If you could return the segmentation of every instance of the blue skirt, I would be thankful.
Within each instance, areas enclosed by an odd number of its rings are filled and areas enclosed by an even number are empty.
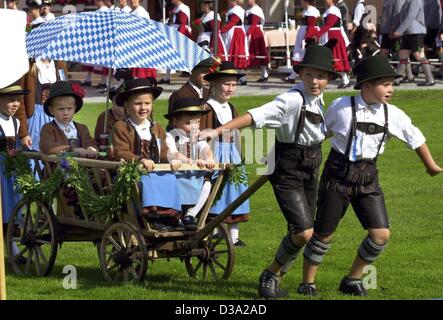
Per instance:
[[[204,177],[206,173],[205,171],[189,171],[185,172],[179,172],[175,173],[176,177],[177,186],[179,193],[180,201],[182,205],[195,205],[198,201],[204,182]]]
[[[3,223],[7,224],[11,216],[13,210],[20,200],[22,196],[14,190],[14,177],[8,177],[4,174],[3,161],[4,157],[0,156],[0,161],[1,165],[0,170],[1,194],[2,212]]]
[[[30,136],[32,140],[32,144],[31,149],[33,150],[40,151],[39,143],[40,139],[40,133],[43,126],[47,123],[51,122],[54,118],[47,116],[44,112],[43,106],[39,104],[35,104],[34,112],[32,116],[28,120],[28,131]]]
[[[228,182],[224,187],[222,196],[210,210],[210,214],[219,214],[229,205],[240,196],[243,192],[247,190],[248,186],[247,184],[241,184],[237,186],[234,184]],[[241,163],[241,158],[239,153],[234,143],[216,142],[214,152],[214,156],[217,161],[221,163],[231,163],[236,164]],[[248,214],[250,211],[249,200],[245,200],[231,215],[241,215]],[[218,176],[218,172],[214,172],[213,179],[216,179]],[[241,170],[245,170],[244,168]]]
[[[171,208],[181,212],[181,205],[180,196],[178,191],[176,178],[173,173],[165,172],[150,172],[149,175],[142,175],[140,183],[140,191],[142,199],[142,207],[155,206],[159,206],[167,208]]]

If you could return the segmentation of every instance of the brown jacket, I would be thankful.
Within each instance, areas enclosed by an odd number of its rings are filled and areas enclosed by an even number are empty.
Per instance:
[[[106,110],[99,115],[99,116],[96,123],[94,137],[97,143],[99,143],[100,134],[104,133],[104,128],[105,116]],[[111,109],[108,110],[107,127],[107,131],[106,129],[107,134],[111,134],[114,126],[117,121],[119,121],[115,118],[114,114]]]
[[[34,112],[34,108],[36,103],[41,103],[40,101],[36,101],[36,94],[38,77],[36,68],[34,60],[30,64],[29,71],[17,82],[21,87],[30,91],[21,101],[20,107],[17,111],[16,116],[20,121],[19,138],[22,138],[29,134],[28,131],[27,119],[31,117]],[[67,78],[68,74],[66,62],[62,61],[55,61],[55,64],[57,76],[57,80],[61,80],[59,78],[58,70],[63,69]]]
[[[139,161],[142,157],[140,147],[140,140],[133,126],[127,121],[117,121],[113,128],[112,135],[112,143],[114,150],[114,155],[117,160],[122,160],[129,161],[134,159]],[[156,123],[153,128],[152,131],[156,138],[160,138],[161,142],[160,161],[164,163],[168,162],[167,157],[168,149],[166,143],[166,135],[164,130]]]
[[[68,150],[70,147],[69,142],[66,136],[62,130],[58,126],[54,121],[46,124],[42,127],[40,135],[40,142],[39,144],[41,152],[45,154],[57,154],[61,151]],[[98,150],[97,146],[94,139],[92,138],[86,125],[74,122],[77,130],[80,142],[79,147],[84,148],[93,147]]]

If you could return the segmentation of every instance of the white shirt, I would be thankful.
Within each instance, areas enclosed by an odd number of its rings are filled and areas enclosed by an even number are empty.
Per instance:
[[[150,133],[151,122],[146,119],[141,124],[137,124],[130,118],[128,118],[129,121],[135,129],[141,140],[146,140],[150,141],[152,138],[151,131]]]
[[[101,7],[96,10],[98,11],[107,11],[110,9],[106,6],[105,5],[101,6]]]
[[[187,157],[188,148],[188,144],[190,141],[190,135],[185,133],[183,130],[177,129],[173,129],[166,133],[166,143],[168,147],[169,151],[168,158],[178,152]],[[191,156],[192,154],[196,155],[197,159],[204,159],[204,153],[203,153],[206,148],[210,148],[209,144],[205,141],[199,141],[195,144],[191,144],[190,147],[193,148],[194,146],[194,153],[191,149]],[[178,137],[178,141],[176,141],[176,137]]]
[[[203,99],[203,88],[204,87],[200,88],[195,85],[190,81],[188,81],[188,82],[195,91],[197,93],[198,93],[200,99]]]
[[[40,17],[39,17],[35,19],[31,22],[31,25],[35,25],[40,24],[45,22],[44,18]]]
[[[340,153],[345,154],[349,136],[352,117],[352,110],[350,97],[341,97],[333,101],[325,114],[326,126],[328,130],[328,135],[333,134],[331,143],[333,148]],[[424,144],[426,140],[421,131],[412,124],[411,119],[401,110],[392,104],[387,104],[388,110],[388,129],[387,138],[394,136],[405,142],[408,147],[414,150]],[[349,160],[353,161],[363,159],[375,159],[383,133],[372,135],[356,130],[356,136],[353,140],[350,151]],[[381,126],[385,126],[385,118],[383,104],[377,104],[368,106],[359,95],[356,99],[356,117],[358,122],[370,122],[375,123]],[[380,150],[379,154],[383,153],[387,139],[385,138]]]
[[[357,28],[360,24],[360,22],[363,15],[364,15],[365,11],[364,1],[359,1],[354,10],[354,16],[353,23]]]
[[[6,138],[7,137],[14,137],[18,134],[18,130],[20,126],[20,121],[17,119],[16,118],[17,124],[17,132],[14,131],[14,124],[13,117],[11,116],[7,116],[0,112],[0,125],[4,132]]]
[[[150,15],[149,14],[146,10],[146,9],[141,6],[138,6],[138,7],[130,12],[130,13],[136,15],[134,16],[150,19]]]
[[[73,122],[74,121],[72,121],[67,124],[66,125],[60,122],[56,119],[54,119],[55,122],[68,139],[78,139],[77,130]]]
[[[46,22],[47,22],[55,19],[55,15],[52,13],[50,12],[44,16],[45,23]]]
[[[295,86],[289,91],[278,96],[272,101],[260,107],[248,110],[254,121],[256,129],[266,127],[275,129],[276,136],[278,141],[284,143],[294,143],[301,107],[303,103],[303,99],[299,92],[295,91],[295,89],[301,90],[304,94],[306,106],[306,110],[315,113],[319,114],[323,117],[322,107],[323,105],[323,96],[312,96],[305,92],[302,82]],[[309,120],[305,120],[304,130],[300,133],[299,138],[297,143],[303,145],[307,146],[321,143],[325,138],[325,128],[324,123],[316,124],[310,123]]]
[[[219,122],[223,125],[228,122],[232,120],[232,111],[227,101],[223,104],[221,104],[217,101],[213,99],[209,99],[207,102],[213,109],[217,116]]]

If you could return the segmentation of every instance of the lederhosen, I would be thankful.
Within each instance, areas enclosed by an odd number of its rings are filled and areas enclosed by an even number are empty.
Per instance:
[[[13,140],[11,137],[6,137],[6,135],[3,129],[0,124],[0,152],[16,149],[18,133],[18,123],[16,118],[12,116],[13,121],[15,136]]]
[[[313,227],[313,219],[315,212],[318,190],[318,175],[319,169],[322,159],[321,144],[306,146],[298,144],[299,136],[303,132],[306,120],[314,124],[319,124],[324,122],[322,115],[306,110],[305,99],[303,94],[300,90],[294,89],[299,92],[303,99],[303,104],[301,108],[294,140],[292,143],[283,143],[276,140],[275,147],[275,169],[269,178],[273,187],[274,193],[283,214],[288,223],[288,230],[293,233],[298,233]]]
[[[362,122],[357,122],[355,97],[351,97],[352,113],[351,127],[345,155],[331,148],[330,152],[323,171],[320,182],[319,200],[317,206],[317,212],[315,224],[315,233],[323,235],[328,235],[334,232],[345,213],[350,202],[363,228],[389,228],[389,222],[385,205],[384,195],[379,185],[378,178],[378,173],[376,165],[377,158],[388,131],[388,112],[387,105],[384,104],[385,125],[383,126],[374,123]],[[365,159],[354,161],[349,160],[352,142],[356,136],[357,130],[369,135],[384,133],[379,144],[375,159]]]

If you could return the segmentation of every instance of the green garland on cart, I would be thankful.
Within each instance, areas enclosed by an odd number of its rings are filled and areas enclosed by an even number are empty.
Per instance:
[[[135,192],[134,184],[140,180],[142,175],[148,175],[148,171],[140,167],[139,162],[133,161],[124,163],[117,168],[117,176],[113,184],[110,194],[98,195],[91,184],[91,180],[85,168],[80,167],[77,161],[67,154],[64,153],[60,154],[60,163],[49,178],[42,181],[36,180],[29,166],[29,159],[21,153],[2,152],[4,169],[6,175],[15,177],[14,182],[16,190],[32,201],[42,201],[50,205],[58,192],[64,186],[70,186],[75,189],[79,199],[80,204],[90,216],[103,218],[107,221],[118,221],[118,216],[121,211],[123,206],[136,196]],[[243,163],[238,165],[234,165],[227,169],[227,173],[223,178],[221,185],[213,203],[214,204],[221,198],[225,185],[229,182],[233,183],[237,188],[242,184],[247,183],[248,179]]]

